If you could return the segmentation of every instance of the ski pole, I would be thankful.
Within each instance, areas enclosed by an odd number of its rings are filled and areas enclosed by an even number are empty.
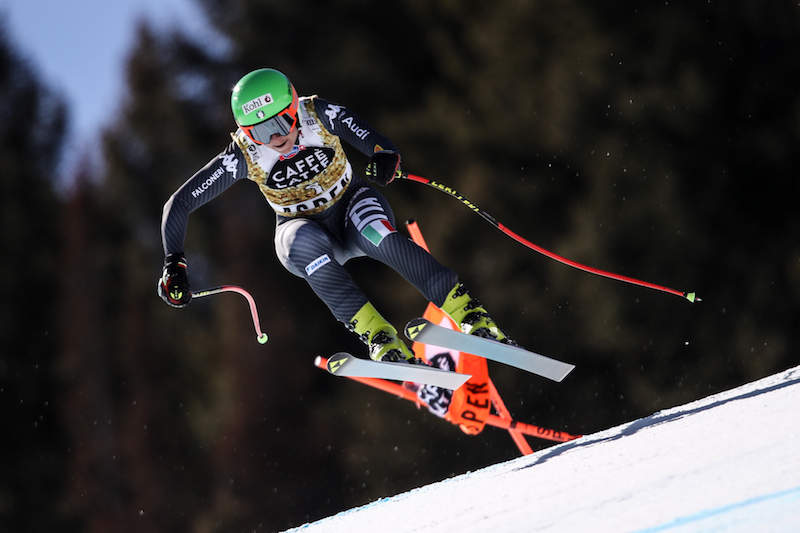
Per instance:
[[[240,287],[231,285],[227,285],[214,288],[205,289],[191,293],[193,298],[199,298],[219,294],[225,292],[235,292],[245,297],[249,304],[251,315],[253,322],[254,328],[257,334],[257,341],[261,344],[265,344],[268,340],[268,335],[261,330],[258,314],[255,302],[253,298],[248,291]]]
[[[692,303],[702,301],[694,292],[685,292],[618,274],[605,271],[570,260],[547,250],[520,236],[499,222],[472,202],[450,187],[430,179],[404,172],[401,177],[407,180],[422,183],[454,197],[498,229],[521,244],[556,261],[580,270],[619,281],[656,290],[681,297]]]

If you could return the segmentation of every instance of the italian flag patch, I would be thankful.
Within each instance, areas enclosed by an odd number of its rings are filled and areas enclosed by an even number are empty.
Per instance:
[[[362,231],[362,235],[377,247],[386,236],[396,231],[387,219],[380,220],[374,221],[367,225]]]

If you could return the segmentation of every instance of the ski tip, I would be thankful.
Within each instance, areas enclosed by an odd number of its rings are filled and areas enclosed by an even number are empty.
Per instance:
[[[464,377],[460,384],[455,388],[457,389],[453,389],[454,391],[460,388],[470,380],[473,376],[470,374],[462,374]]]
[[[415,318],[408,322],[405,328],[405,334],[407,338],[413,341],[418,335],[426,325],[430,323],[427,319],[421,318]]]
[[[568,366],[560,377],[555,378],[552,380],[559,383],[562,381],[566,378],[566,376],[570,374],[573,369],[574,371],[575,365],[573,365],[569,364]]]
[[[343,352],[339,352],[330,357],[327,362],[327,368],[328,372],[335,375],[348,361],[351,356],[347,353]]]

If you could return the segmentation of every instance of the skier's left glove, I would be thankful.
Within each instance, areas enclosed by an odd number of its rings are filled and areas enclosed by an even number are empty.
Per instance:
[[[187,274],[187,264],[184,256],[179,253],[172,253],[166,256],[161,277],[158,282],[158,294],[167,303],[173,307],[182,308],[189,304],[192,297]]]
[[[401,176],[402,172],[400,168],[400,163],[401,159],[400,154],[394,151],[386,150],[374,152],[370,158],[367,165],[365,173],[367,178],[378,185],[385,186],[395,179]]]

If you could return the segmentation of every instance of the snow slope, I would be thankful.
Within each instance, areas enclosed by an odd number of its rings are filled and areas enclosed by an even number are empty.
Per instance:
[[[290,530],[299,533],[382,533],[421,532],[496,533],[545,531],[616,532],[800,532],[800,366],[747,385],[520,458],[420,488]]]

